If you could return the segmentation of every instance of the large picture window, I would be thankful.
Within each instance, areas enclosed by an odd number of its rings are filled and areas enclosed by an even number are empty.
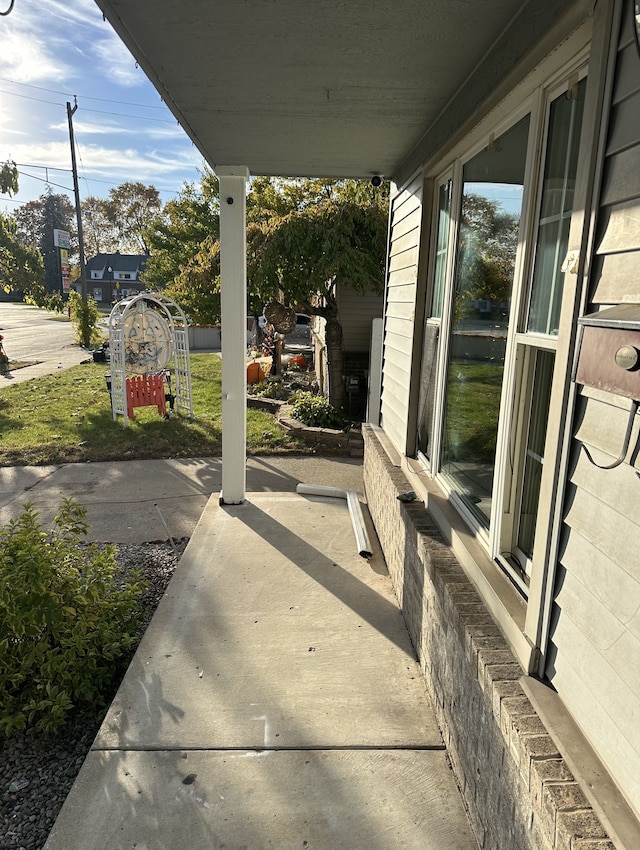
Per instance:
[[[417,448],[471,527],[476,529],[491,555],[526,596],[533,555],[564,278],[563,265],[568,245],[586,80],[573,70],[558,84],[531,99],[532,109],[498,134],[491,134],[483,148],[462,159],[437,185],[430,295],[424,337]]]
[[[496,445],[515,264],[522,202],[530,118],[527,116],[465,164],[463,171],[462,197],[451,321],[449,357],[446,387],[442,468],[455,490],[482,524],[488,527],[490,521]]]

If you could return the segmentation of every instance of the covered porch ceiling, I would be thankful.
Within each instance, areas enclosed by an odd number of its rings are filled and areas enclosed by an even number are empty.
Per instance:
[[[393,177],[412,155],[451,101],[480,74],[490,73],[486,60],[511,27],[534,36],[546,25],[540,10],[547,5],[547,19],[569,3],[534,0],[526,5],[519,0],[221,0],[95,0],[210,166],[244,164],[252,174],[368,178],[376,174]],[[513,44],[514,58],[524,46]],[[502,73],[493,63],[494,77]]]

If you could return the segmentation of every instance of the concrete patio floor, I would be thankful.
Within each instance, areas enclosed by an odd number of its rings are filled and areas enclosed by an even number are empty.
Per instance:
[[[415,657],[370,525],[374,556],[368,561],[359,557],[345,501],[286,493],[251,492],[242,506],[219,506],[217,496],[211,498],[45,846],[45,850],[215,850],[312,848],[362,850],[468,850],[476,848]]]

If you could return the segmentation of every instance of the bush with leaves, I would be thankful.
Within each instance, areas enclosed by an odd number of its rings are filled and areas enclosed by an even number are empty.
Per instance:
[[[341,429],[345,427],[345,422],[343,418],[329,402],[325,396],[312,394],[306,391],[298,391],[292,397],[291,416],[309,427],[316,427],[336,429]]]
[[[0,725],[0,732],[29,728],[51,732],[62,725],[70,711],[79,708],[102,708],[115,677],[121,673],[139,636],[141,613],[138,601],[142,589],[137,575],[125,580],[119,579],[113,548],[86,544],[86,509],[71,499],[64,499],[50,531],[45,531],[33,506],[28,503],[20,516],[0,530]]]
[[[270,377],[256,384],[248,386],[248,391],[252,396],[260,398],[277,399],[282,399],[284,395],[282,380],[279,378],[274,379]]]
[[[93,343],[98,343],[102,341],[103,335],[98,326],[99,321],[101,317],[94,299],[88,297],[85,303],[80,293],[72,289],[69,294],[69,301],[70,315],[77,342],[86,347]]]

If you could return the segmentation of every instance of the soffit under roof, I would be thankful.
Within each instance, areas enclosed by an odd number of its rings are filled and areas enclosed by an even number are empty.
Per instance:
[[[210,165],[247,165],[252,174],[341,177],[391,176],[469,78],[495,42],[524,7],[520,0],[258,0],[95,0]]]

